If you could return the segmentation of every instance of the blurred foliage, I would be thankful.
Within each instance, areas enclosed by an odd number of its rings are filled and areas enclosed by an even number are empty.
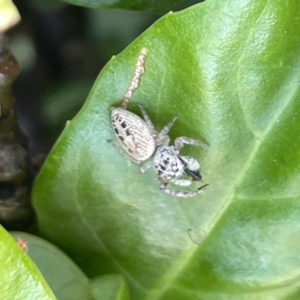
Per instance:
[[[161,16],[149,13],[120,10],[99,10],[73,6],[67,4],[61,1],[48,1],[32,0],[28,1],[16,0],[15,2],[22,16],[22,22],[8,33],[10,48],[21,64],[23,70],[15,85],[15,92],[17,96],[19,117],[23,129],[30,139],[31,153],[48,152],[65,125],[66,121],[73,118],[85,101],[95,79],[101,69],[112,56],[119,53]],[[188,0],[181,3],[176,9],[182,9],[200,1]],[[72,85],[76,86],[76,93],[69,90]],[[53,114],[54,107],[58,109],[57,113]]]
[[[165,13],[171,10],[178,8],[179,4],[183,2],[183,0],[163,0],[165,1],[157,0],[153,0],[151,1],[145,0],[90,0],[62,0],[65,2],[76,5],[81,6],[92,8],[105,9],[122,9],[136,11],[141,11],[157,13]]]
[[[0,48],[3,47],[2,51],[0,51],[0,223],[5,226],[16,229],[20,229],[32,222],[32,209],[30,199],[30,194],[32,182],[32,178],[30,170],[30,164],[27,149],[27,139],[21,131],[16,118],[15,109],[15,100],[12,91],[12,85],[21,71],[21,68],[18,62],[5,45],[5,39],[0,40]]]
[[[123,9],[137,11],[145,11],[157,13],[165,13],[176,8],[180,4],[181,0],[163,0],[165,1],[157,0],[151,0],[153,1],[143,0],[136,1],[128,0],[120,0],[116,1],[112,0],[65,0],[65,1],[76,5],[80,5],[93,8],[110,9]]]
[[[54,1],[25,1],[17,0],[16,4],[21,11],[23,22],[8,33],[10,48],[22,65],[23,71],[15,85],[15,92],[17,96],[18,104],[19,119],[24,130],[31,140],[31,153],[47,152],[59,135],[65,125],[66,121],[73,118],[84,102],[92,85],[100,70],[111,57],[121,51],[158,18],[158,16],[142,13],[118,10],[110,11],[105,11],[82,8],[63,4],[59,1],[56,6]],[[53,113],[54,108],[57,112]]]

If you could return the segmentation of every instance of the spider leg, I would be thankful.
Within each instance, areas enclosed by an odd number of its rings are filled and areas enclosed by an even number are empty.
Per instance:
[[[166,188],[167,184],[166,183],[162,183],[160,186],[161,191],[162,191],[168,194],[178,197],[186,198],[191,197],[193,197],[203,192],[206,186],[208,186],[208,184],[202,186],[197,189],[197,191],[191,192],[186,192],[174,190],[168,189]]]
[[[145,70],[144,65],[146,57],[147,52],[145,48],[143,48],[140,53],[137,60],[134,72],[134,75],[131,81],[130,85],[125,94],[122,101],[121,106],[123,109],[127,109],[127,106],[134,92],[138,87],[141,77]]]
[[[172,120],[171,122],[170,122],[166,125],[165,125],[159,134],[162,135],[166,135],[174,124],[175,120],[176,122],[177,116],[178,115],[175,115]]]
[[[207,147],[208,145],[205,143],[201,141],[196,140],[186,137],[183,136],[181,137],[176,138],[174,144],[175,142],[175,149],[179,150],[180,149],[184,146],[184,144],[196,145],[197,146]]]
[[[157,134],[155,130],[154,126],[145,110],[141,105],[139,102],[138,105],[143,115],[143,117],[146,123],[149,128],[153,133],[153,134]]]
[[[165,125],[161,131],[158,135],[156,141],[157,139],[157,145],[168,145],[170,140],[170,139],[167,134],[170,130],[177,118],[177,115],[175,115],[172,120],[172,121]]]
[[[131,157],[124,151],[115,145],[112,141],[113,140],[107,140],[108,143],[112,145],[117,152],[124,156],[131,161],[137,164],[140,164],[141,161],[135,159]]]
[[[140,171],[143,173],[147,170],[152,166],[152,161],[149,161],[147,162],[140,167]]]

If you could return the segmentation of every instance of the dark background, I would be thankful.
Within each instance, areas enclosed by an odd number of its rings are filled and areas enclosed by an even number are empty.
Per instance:
[[[22,129],[29,139],[29,151],[30,157],[39,153],[47,154],[64,127],[67,120],[72,119],[80,109],[86,98],[98,74],[110,58],[120,52],[162,15],[140,12],[136,12],[121,10],[99,10],[74,6],[54,1],[30,1],[18,0],[14,2],[18,9],[22,18],[21,22],[7,33],[8,41],[8,46],[22,66],[22,71],[13,86],[16,99],[18,120]],[[185,1],[177,10],[182,9],[200,1]]]

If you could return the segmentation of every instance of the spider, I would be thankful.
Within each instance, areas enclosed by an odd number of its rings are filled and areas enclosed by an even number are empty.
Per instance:
[[[27,241],[19,237],[18,236],[16,243],[17,241],[17,243],[22,250],[24,250],[24,252],[27,252],[28,250]]]
[[[133,93],[138,86],[141,76],[144,72],[144,63],[147,50],[143,49],[138,58],[133,79],[124,97],[120,108],[111,107],[111,119],[113,128],[117,138],[125,152],[117,150],[134,162],[138,164],[151,158],[151,160],[147,162],[139,169],[144,172],[152,166],[156,174],[156,179],[160,184],[160,189],[164,192],[171,195],[184,198],[196,196],[203,191],[207,184],[200,187],[195,191],[191,192],[180,191],[166,188],[170,182],[181,186],[189,186],[192,182],[201,180],[200,169],[200,163],[194,158],[180,155],[180,149],[186,144],[201,146],[208,146],[204,143],[184,136],[175,139],[174,145],[169,146],[170,140],[169,136],[167,135],[177,118],[176,116],[159,132],[156,131],[149,117],[143,107],[139,103],[138,105],[142,113],[144,120],[135,114],[127,110],[127,105]],[[182,179],[182,175],[187,175],[189,179]]]

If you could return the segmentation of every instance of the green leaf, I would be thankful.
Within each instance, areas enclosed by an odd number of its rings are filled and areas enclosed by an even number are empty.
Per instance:
[[[98,277],[90,281],[83,272],[79,269],[77,265],[58,248],[46,241],[36,236],[22,232],[10,232],[16,240],[23,239],[27,244],[27,254],[35,263],[58,299],[61,300],[86,300],[96,299],[107,300],[128,300],[128,290],[122,275],[114,274]]]
[[[93,8],[110,9],[123,9],[137,11],[146,11],[156,13],[164,13],[173,9],[177,8],[180,3],[184,1],[180,0],[163,0],[165,1],[158,0],[154,0],[150,1],[146,0],[117,0],[119,1],[111,0],[62,0],[71,4],[82,6]]]
[[[69,123],[48,158],[35,183],[33,194],[33,200],[42,234],[61,246],[73,256],[84,270],[93,276],[109,272],[122,272],[129,282],[132,299],[229,300],[299,299],[300,247],[300,133],[300,97],[299,93],[300,43],[299,27],[300,1],[211,0],[178,13],[168,14],[157,22],[120,55],[110,61],[98,77],[85,105],[75,119]],[[138,166],[130,162],[107,143],[107,139],[115,139],[110,122],[110,107],[119,105],[132,78],[138,54],[143,47],[148,49],[144,74],[139,87],[132,99],[128,109],[139,114],[136,103],[142,103],[156,127],[160,129],[178,113],[178,119],[171,131],[171,137],[186,136],[204,141],[210,145],[207,150],[187,145],[181,153],[197,157],[202,165],[203,180],[210,184],[205,193],[190,199],[172,197],[161,192],[152,171],[141,174]],[[194,184],[191,188],[195,189],[200,185]]]
[[[56,299],[39,271],[34,264],[17,243],[19,239],[15,240],[0,226],[0,266],[1,264],[0,273],[0,283],[1,299],[27,300],[37,299],[41,300]]]

